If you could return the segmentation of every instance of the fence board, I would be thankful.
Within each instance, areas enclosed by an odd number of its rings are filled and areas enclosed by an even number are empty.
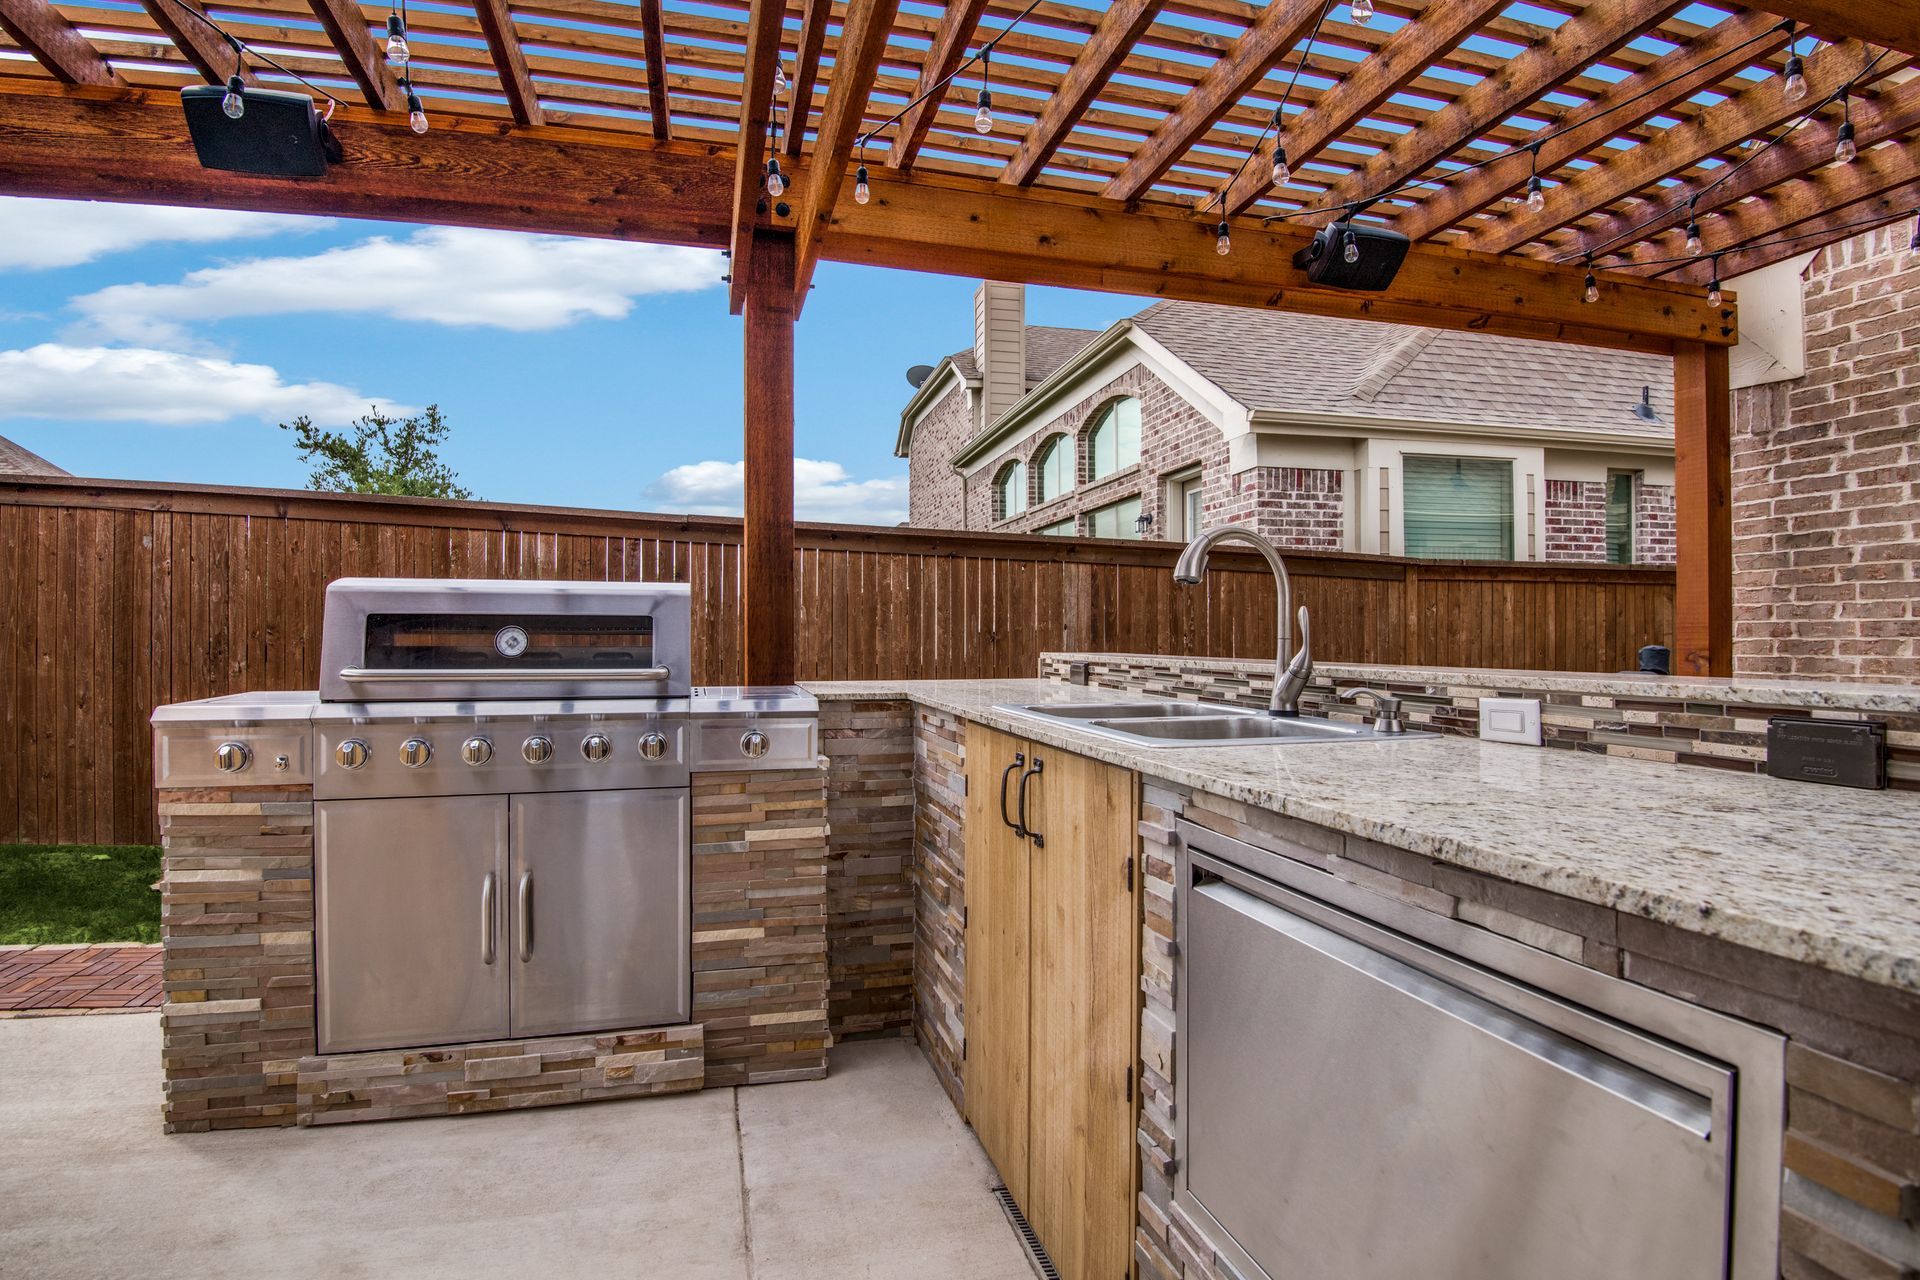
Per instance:
[[[250,690],[314,687],[324,586],[338,576],[560,577],[687,581],[693,590],[694,681],[730,684],[742,669],[738,520],[111,481],[11,478],[0,486],[0,662],[0,739],[14,748],[0,760],[0,840],[104,843],[153,840],[149,716],[154,705]],[[801,678],[1028,677],[1044,651],[1096,650],[1255,658],[1273,652],[1276,608],[1272,579],[1256,556],[1222,552],[1198,589],[1173,584],[1174,545],[803,524],[797,537]],[[1424,562],[1324,553],[1288,554],[1297,596],[1314,611],[1316,655],[1323,660],[1602,671],[1630,668],[1637,647],[1671,638],[1673,571],[1609,566]]]

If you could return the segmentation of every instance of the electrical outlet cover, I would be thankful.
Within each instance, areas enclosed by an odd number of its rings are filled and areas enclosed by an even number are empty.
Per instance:
[[[1536,699],[1483,697],[1479,699],[1479,735],[1481,739],[1538,746],[1542,744],[1541,703]]]

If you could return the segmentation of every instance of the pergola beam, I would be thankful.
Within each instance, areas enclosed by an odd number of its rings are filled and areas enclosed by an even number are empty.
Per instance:
[[[56,79],[66,84],[103,86],[118,85],[121,81],[84,35],[46,0],[0,0],[0,27]]]
[[[751,0],[734,163],[734,183],[729,241],[731,261],[729,305],[733,314],[740,314],[744,308],[756,237],[754,233],[765,188],[769,125],[773,108],[773,73],[779,59],[786,8],[785,0]]]
[[[1149,28],[1165,0],[1115,0],[1039,116],[1028,127],[1019,148],[1002,173],[1001,182],[1025,187],[1040,173],[1102,91],[1143,33]]]
[[[1511,251],[1684,170],[1808,111],[1858,74],[1868,57],[1860,45],[1850,42],[1826,47],[1804,60],[1809,96],[1802,102],[1789,101],[1781,77],[1771,77],[1700,113],[1696,118],[1662,131],[1658,137],[1583,172],[1550,190],[1545,210],[1535,215],[1522,206],[1464,236],[1461,246],[1494,254]],[[1683,205],[1687,193],[1670,189],[1660,192],[1659,203],[1671,210]],[[1594,241],[1579,247],[1591,252]],[[1718,173],[1698,185],[1716,180]]]
[[[404,93],[371,34],[364,16],[355,0],[308,0],[311,9],[369,106],[377,110],[396,111],[405,107]]]
[[[515,122],[527,126],[544,125],[544,115],[506,0],[474,0],[475,11]]]
[[[987,6],[987,0],[953,0],[947,6],[934,40],[922,65],[922,69],[910,100],[914,102],[894,127],[894,133],[885,164],[888,168],[899,171],[910,169],[939,110],[946,91],[943,82],[954,74],[964,59],[968,45]]]
[[[1638,127],[1647,120],[1787,43],[1785,24],[1767,14],[1751,11],[1726,19],[1671,56],[1623,80],[1589,102],[1573,121],[1555,127],[1556,136],[1540,144],[1538,170],[1548,174]],[[1523,159],[1507,158],[1455,177],[1394,219],[1393,228],[1417,242],[1457,225],[1521,187],[1532,167]],[[1511,154],[1525,157],[1524,148]]]
[[[789,158],[797,158],[801,155],[811,117],[822,53],[833,10],[833,0],[805,0],[800,37],[795,58],[784,140],[784,151]]]
[[[664,46],[662,0],[639,0],[650,133],[657,140],[665,141],[672,136],[671,108]]]
[[[1248,92],[1260,83],[1274,64],[1305,37],[1322,12],[1324,0],[1273,0],[1181,102],[1165,119],[1103,191],[1107,198],[1127,202],[1138,200]]]
[[[1500,74],[1483,79],[1433,115],[1421,128],[1410,131],[1334,185],[1315,205],[1335,205],[1367,200],[1420,176],[1444,158],[1564,82],[1579,75],[1590,63],[1614,51],[1683,6],[1685,0],[1596,0],[1545,38],[1511,60]]]
[[[1506,6],[1507,0],[1455,0],[1430,7],[1417,21],[1408,23],[1365,59],[1306,112],[1285,122],[1280,133],[1263,142],[1246,168],[1201,206],[1211,208],[1224,207],[1225,216],[1237,216],[1274,188],[1271,179],[1276,145],[1287,145],[1289,162],[1298,169],[1320,153],[1328,143],[1346,133],[1388,98],[1425,73],[1431,63],[1448,52]]]
[[[237,73],[245,84],[257,84],[257,77],[229,42],[205,19],[188,14],[204,15],[204,10],[197,0],[142,0],[143,6],[156,25],[209,84],[223,84]]]
[[[275,180],[200,168],[172,92],[67,88],[26,81],[0,88],[0,191],[17,194],[325,214],[722,247],[738,240],[739,169],[709,146],[555,126],[503,134],[499,123],[453,118],[425,135],[414,135],[400,122],[348,107],[334,120],[348,153],[323,181]],[[1128,209],[1098,198],[876,169],[870,205],[839,198],[819,253],[838,261],[1228,304],[1276,308],[1651,351],[1669,351],[1677,340],[1727,344],[1737,337],[1696,289],[1609,275],[1600,303],[1584,304],[1581,270],[1530,259],[1494,258],[1436,246],[1415,246],[1393,287],[1378,294],[1314,288],[1290,260],[1308,234],[1295,226],[1241,227],[1230,258],[1214,254],[1211,229],[1178,210]],[[760,190],[757,163],[747,195],[750,213]]]
[[[825,236],[837,204],[857,140],[864,128],[866,108],[899,0],[850,0],[842,31],[796,231],[794,293],[803,304]]]
[[[1795,19],[1830,39],[1851,37],[1875,45],[1890,47],[1920,58],[1920,7],[1911,0],[1765,0],[1766,9],[1783,17]]]

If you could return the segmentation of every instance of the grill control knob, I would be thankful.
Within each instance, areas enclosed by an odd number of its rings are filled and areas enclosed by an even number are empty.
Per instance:
[[[406,740],[400,748],[400,758],[403,764],[410,768],[419,768],[425,766],[432,758],[432,748],[430,742],[422,738],[414,737]]]
[[[250,763],[252,754],[249,748],[242,743],[230,741],[221,744],[216,748],[215,763],[220,771],[232,773],[246,769]]]
[[[471,766],[479,766],[489,763],[493,754],[493,748],[490,740],[482,736],[473,736],[463,743],[461,754],[465,763]]]
[[[649,732],[639,739],[638,749],[641,756],[647,760],[659,760],[666,752],[669,745],[667,738],[659,732]]]
[[[770,746],[769,740],[763,732],[756,730],[750,730],[742,735],[740,742],[740,751],[748,758],[758,759],[766,755]]]
[[[535,735],[527,738],[523,744],[522,751],[523,758],[530,764],[543,764],[551,759],[553,752],[553,745],[550,739],[544,736]]]
[[[365,741],[356,738],[342,741],[336,746],[334,754],[337,762],[344,768],[351,770],[360,768],[365,764],[369,756],[369,749]]]
[[[581,754],[587,761],[596,762],[604,760],[610,755],[612,747],[611,739],[601,734],[591,734],[581,741]]]

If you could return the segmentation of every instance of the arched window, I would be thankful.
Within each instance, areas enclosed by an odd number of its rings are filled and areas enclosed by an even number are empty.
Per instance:
[[[1074,472],[1072,450],[1065,435],[1056,435],[1041,446],[1034,463],[1038,480],[1037,501],[1044,503],[1060,496],[1072,488],[1074,483]]]
[[[1020,460],[1013,460],[1005,465],[994,481],[994,503],[996,510],[996,519],[1005,520],[1024,512],[1028,504],[1028,491],[1026,467]]]
[[[1097,480],[1139,463],[1141,446],[1139,401],[1133,398],[1127,398],[1115,402],[1105,410],[1087,435],[1087,472],[1089,479]]]

